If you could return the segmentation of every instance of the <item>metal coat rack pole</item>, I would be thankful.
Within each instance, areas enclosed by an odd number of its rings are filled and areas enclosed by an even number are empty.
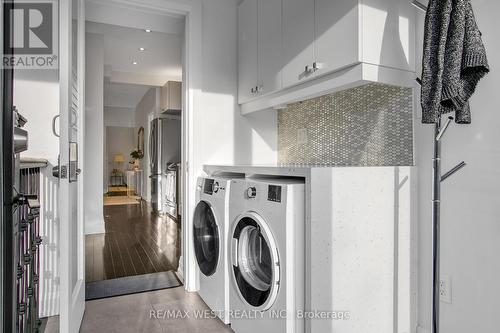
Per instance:
[[[441,176],[441,140],[449,126],[454,118],[449,116],[443,125],[442,115],[439,115],[434,127],[433,140],[433,158],[432,162],[433,166],[432,175],[432,266],[432,300],[431,323],[431,333],[439,333],[440,305],[440,213],[441,191],[441,183],[448,178],[464,167],[466,163],[462,161],[448,172]],[[427,12],[427,7],[416,0],[409,2],[420,10]],[[417,78],[416,81],[421,86],[421,80]]]

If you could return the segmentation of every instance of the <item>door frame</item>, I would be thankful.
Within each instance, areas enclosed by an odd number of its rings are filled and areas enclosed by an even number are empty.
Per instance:
[[[197,175],[202,172],[200,157],[195,156],[196,147],[194,138],[195,118],[195,100],[199,100],[201,93],[202,49],[202,5],[200,0],[194,0],[189,3],[177,0],[112,0],[113,5],[135,10],[141,10],[169,15],[184,16],[185,20],[184,39],[182,58],[183,62],[182,81],[183,85],[182,92],[182,102],[183,108],[181,124],[182,128],[181,178],[182,186],[182,211],[181,226],[182,234],[180,263],[178,272],[183,280],[185,289],[189,291],[196,291],[198,282],[196,272],[196,261],[191,238],[193,228],[191,223],[196,203],[195,198]]]

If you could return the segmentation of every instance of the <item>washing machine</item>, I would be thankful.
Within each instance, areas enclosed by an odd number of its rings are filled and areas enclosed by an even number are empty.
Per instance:
[[[231,327],[237,333],[304,333],[304,321],[296,314],[304,309],[305,277],[304,265],[305,251],[305,185],[301,179],[255,179],[232,180],[229,207],[240,210],[232,224],[229,235],[230,269],[230,285]]]
[[[199,294],[209,307],[225,324],[229,324],[229,283],[227,245],[229,223],[228,218],[228,205],[231,182],[231,178],[221,177],[211,177],[209,178],[198,178],[196,196],[197,203],[193,219],[193,245],[199,273]]]

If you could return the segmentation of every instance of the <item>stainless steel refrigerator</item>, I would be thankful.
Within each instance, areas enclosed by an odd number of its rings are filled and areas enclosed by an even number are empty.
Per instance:
[[[169,171],[168,166],[173,163],[175,164],[181,161],[181,124],[180,117],[176,116],[161,116],[163,117],[153,119],[150,124],[149,147],[150,178],[151,184],[151,203],[154,211],[163,214],[169,212],[167,199],[171,189],[167,188],[173,184],[168,178]]]

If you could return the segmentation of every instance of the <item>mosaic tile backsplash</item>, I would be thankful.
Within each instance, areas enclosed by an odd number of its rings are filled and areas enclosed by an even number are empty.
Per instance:
[[[335,166],[413,166],[413,94],[411,88],[407,88],[378,84],[368,84],[301,102],[291,104],[285,109],[278,111],[278,163]]]

